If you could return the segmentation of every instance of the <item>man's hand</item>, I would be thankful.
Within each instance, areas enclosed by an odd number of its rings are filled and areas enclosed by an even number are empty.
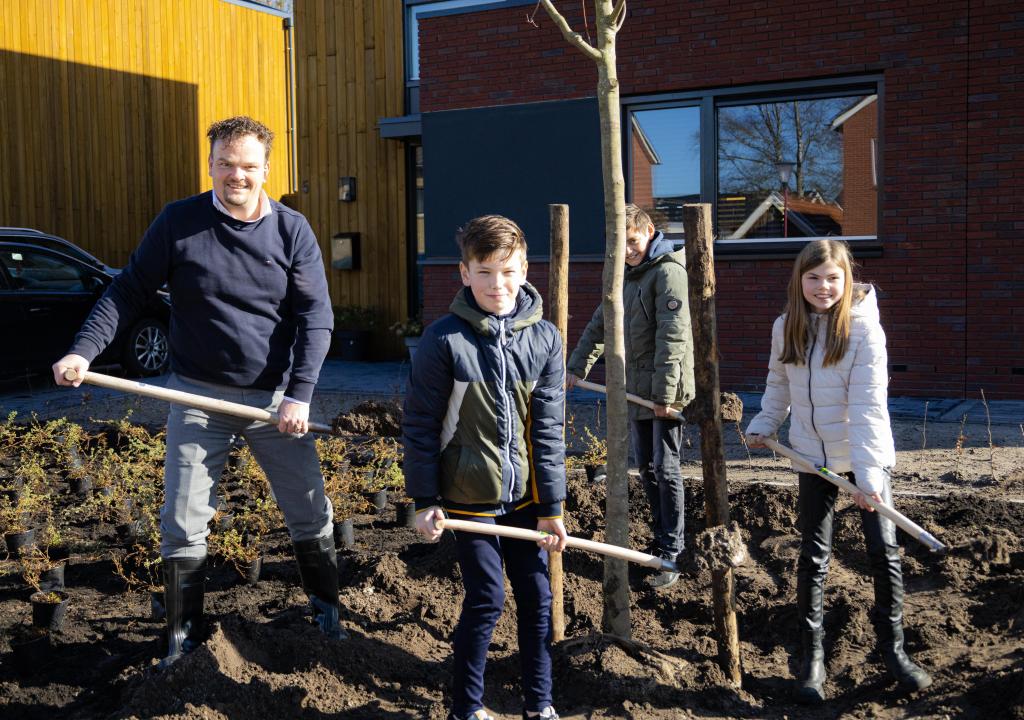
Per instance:
[[[417,512],[415,520],[415,530],[429,542],[437,542],[443,533],[443,530],[436,525],[437,520],[444,520],[443,510],[438,506],[432,506],[424,510]]]
[[[550,552],[556,551],[561,552],[566,547],[567,535],[563,522],[561,518],[551,518],[549,519],[539,519],[537,523],[537,531],[547,533],[546,537],[536,542],[538,546]]]
[[[653,409],[654,413],[657,418],[667,418],[674,417],[670,412],[670,407],[666,405],[662,405],[655,402]]]
[[[866,498],[869,497],[877,503],[882,504],[882,499],[879,493],[875,493],[868,495],[859,491],[854,493],[854,501],[860,509],[870,512],[876,512],[873,506],[869,505]]]
[[[573,389],[577,383],[581,380],[581,378],[571,373],[566,373],[565,380],[565,387],[567,391]]]
[[[85,372],[87,372],[90,365],[89,361],[77,354],[68,354],[53,364],[52,368],[56,385],[78,387],[81,385]],[[77,373],[77,377],[74,381],[68,380],[64,377],[64,372],[70,369]]]
[[[765,448],[764,440],[765,436],[754,433],[749,433],[745,435],[745,441],[748,448]]]
[[[286,399],[281,402],[278,411],[279,421],[278,428],[280,432],[295,434],[301,436],[308,432],[309,405],[304,403],[296,402]]]

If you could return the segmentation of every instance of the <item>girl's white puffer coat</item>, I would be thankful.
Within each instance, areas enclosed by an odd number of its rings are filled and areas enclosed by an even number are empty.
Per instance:
[[[851,330],[847,352],[838,364],[823,368],[827,319],[812,314],[812,342],[807,365],[783,364],[779,359],[783,351],[784,315],[774,322],[767,386],[761,402],[761,410],[748,426],[748,434],[774,435],[792,411],[789,443],[794,449],[819,466],[824,465],[836,473],[853,471],[859,489],[868,494],[881,491],[887,473],[895,465],[895,451],[887,405],[888,368],[885,336],[880,324],[876,295],[871,285],[857,285],[854,289]]]

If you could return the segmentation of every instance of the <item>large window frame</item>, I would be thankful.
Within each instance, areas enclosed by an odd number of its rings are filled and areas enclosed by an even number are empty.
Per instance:
[[[634,112],[690,106],[700,108],[700,202],[710,204],[717,228],[719,175],[718,164],[718,110],[725,108],[755,104],[824,99],[856,94],[877,95],[877,140],[873,160],[877,168],[884,168],[884,77],[873,74],[842,78],[828,78],[694,91],[633,96],[622,101],[622,135],[625,175],[628,180],[627,197],[633,197],[632,118]],[[716,251],[721,255],[751,258],[791,257],[812,238],[716,239]],[[882,248],[882,182],[879,176],[875,236],[833,236],[847,241],[859,257],[880,256]]]

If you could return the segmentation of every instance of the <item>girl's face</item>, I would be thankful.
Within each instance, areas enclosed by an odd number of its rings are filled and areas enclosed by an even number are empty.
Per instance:
[[[803,296],[811,311],[817,313],[825,313],[841,300],[846,282],[845,274],[840,266],[832,261],[827,261],[803,273],[802,278],[802,288]]]

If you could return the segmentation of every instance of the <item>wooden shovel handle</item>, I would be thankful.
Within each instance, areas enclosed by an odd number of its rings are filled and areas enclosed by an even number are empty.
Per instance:
[[[279,416],[275,413],[246,405],[217,399],[201,395],[161,387],[93,372],[88,370],[81,378],[83,382],[105,388],[126,392],[203,410],[275,425],[279,424]],[[330,426],[320,423],[308,422],[309,431],[326,434],[336,434]],[[66,380],[73,381],[79,377],[75,370],[69,368],[63,373]]]
[[[676,563],[661,558],[657,556],[614,545],[568,536],[567,546],[617,558],[660,570],[678,571]],[[435,528],[448,529],[533,541],[543,539],[547,535],[539,531],[472,521],[445,518],[435,520]]]
[[[603,394],[607,394],[607,388],[602,385],[585,380],[579,379],[574,385],[583,389],[599,392]],[[653,411],[656,404],[632,393],[626,393],[627,401],[647,408]],[[686,421],[681,412],[669,406],[668,411],[669,416],[680,421]]]
[[[763,443],[772,450],[788,458],[805,471],[813,473],[849,492],[854,493],[862,492],[856,485],[825,467],[818,467],[801,454],[769,437],[762,437]],[[946,546],[928,532],[889,505],[877,502],[864,493],[866,503],[875,510],[892,521],[909,535],[925,545],[934,552],[945,552]]]

